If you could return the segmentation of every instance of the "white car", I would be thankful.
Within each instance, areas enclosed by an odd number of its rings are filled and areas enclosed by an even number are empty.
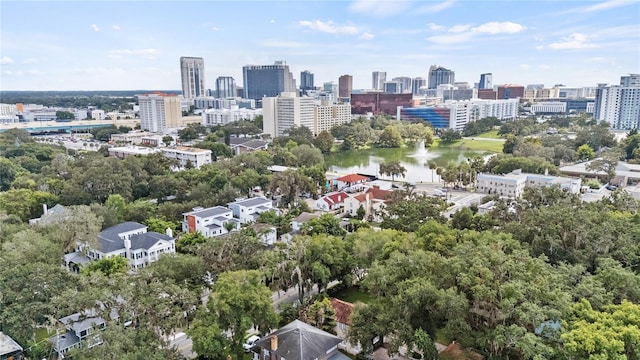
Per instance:
[[[246,339],[245,343],[243,345],[244,351],[247,353],[251,351],[251,348],[253,348],[257,342],[258,341],[260,340],[260,337],[256,335],[253,335]]]

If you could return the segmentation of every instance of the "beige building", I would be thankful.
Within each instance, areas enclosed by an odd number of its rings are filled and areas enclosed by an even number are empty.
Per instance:
[[[142,129],[153,132],[164,132],[169,128],[176,128],[182,126],[182,113],[180,96],[156,92],[151,94],[138,95],[139,112]]]
[[[173,147],[160,148],[165,157],[177,160],[179,168],[186,168],[189,162],[193,168],[199,168],[204,165],[212,163],[212,151],[210,150],[191,147],[177,146]]]
[[[334,104],[328,101],[324,101],[319,104],[315,105],[315,125],[313,129],[311,129],[314,135],[316,135],[323,131],[329,131],[332,127],[351,122],[351,104]]]
[[[274,97],[263,97],[263,123],[264,133],[271,135],[271,138],[285,135],[286,131],[296,126],[304,126],[308,128],[313,132],[315,126],[314,99],[310,97],[299,97],[293,92],[283,92],[280,96]]]

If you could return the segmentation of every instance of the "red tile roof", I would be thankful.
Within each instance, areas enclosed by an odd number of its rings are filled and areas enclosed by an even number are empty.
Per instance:
[[[344,201],[349,195],[343,192],[339,192],[332,194],[328,195],[323,198],[325,202],[326,202],[330,205],[343,203]]]
[[[373,187],[368,189],[365,193],[365,194],[369,193],[373,199],[384,200],[385,200],[389,199],[392,193],[392,191],[387,190],[383,190],[376,187]]]
[[[338,181],[348,183],[355,183],[367,181],[369,180],[369,178],[361,175],[355,174],[351,174],[335,179]]]
[[[331,298],[331,304],[335,311],[336,321],[340,323],[349,324],[349,319],[354,306],[354,304],[340,300],[335,298]]]

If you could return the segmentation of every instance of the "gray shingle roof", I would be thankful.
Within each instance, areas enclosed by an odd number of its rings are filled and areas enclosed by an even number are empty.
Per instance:
[[[136,222],[126,222],[106,229],[101,232],[98,239],[102,253],[108,253],[124,249],[124,240],[118,235],[126,232],[145,229],[146,230],[147,226]],[[149,249],[159,241],[162,240],[169,241],[174,239],[166,235],[155,232],[144,232],[146,233],[131,235],[131,246],[133,250],[140,249]]]
[[[148,250],[160,241],[170,241],[174,239],[166,235],[155,232],[148,232],[141,234],[133,235],[131,238],[131,246],[132,250],[143,249]]]
[[[220,206],[216,206],[214,207],[208,208],[201,210],[189,212],[184,214],[185,215],[194,215],[198,217],[204,218],[222,215],[231,211],[231,210],[225,207]]]
[[[294,321],[279,329],[258,341],[256,345],[261,348],[271,351],[271,338],[277,335],[277,350],[274,351],[278,358],[284,358],[287,360],[306,360],[319,358],[330,350],[338,345],[342,340],[338,337],[298,320]]]
[[[53,347],[56,352],[62,352],[71,347],[75,345],[80,343],[80,338],[72,331],[67,331],[66,333],[49,338],[49,342],[52,343]]]
[[[229,206],[233,205],[237,205],[247,207],[259,205],[267,203],[271,204],[271,200],[267,199],[263,197],[257,197],[253,198],[240,200],[232,203],[229,203]]]
[[[0,331],[0,356],[1,356],[9,354],[16,352],[24,350],[23,349],[20,345],[9,336]]]

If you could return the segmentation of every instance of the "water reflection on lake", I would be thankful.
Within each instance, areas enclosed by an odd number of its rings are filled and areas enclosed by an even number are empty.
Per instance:
[[[425,148],[423,143],[418,143],[414,149],[410,147],[385,149],[381,148],[374,148],[362,150],[354,150],[335,153],[325,157],[325,161],[330,171],[341,174],[360,173],[379,176],[386,179],[392,179],[387,176],[380,176],[379,171],[379,164],[388,161],[399,160],[407,170],[405,177],[396,179],[419,183],[424,182],[441,181],[435,170],[429,169],[428,161],[435,161],[438,166],[444,167],[450,162],[458,163],[470,158],[480,155],[485,155],[486,153],[479,151],[461,150],[455,147],[433,147]]]

